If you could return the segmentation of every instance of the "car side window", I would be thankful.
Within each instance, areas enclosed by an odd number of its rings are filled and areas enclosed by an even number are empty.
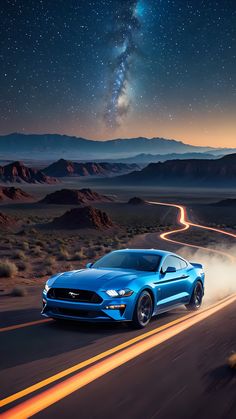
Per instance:
[[[187,266],[186,260],[185,262],[183,259],[180,259],[180,261],[181,269],[185,269]]]
[[[162,271],[165,272],[168,267],[175,267],[177,271],[178,270],[182,269],[181,266],[181,260],[178,258],[174,256],[168,256],[164,261],[162,265]]]

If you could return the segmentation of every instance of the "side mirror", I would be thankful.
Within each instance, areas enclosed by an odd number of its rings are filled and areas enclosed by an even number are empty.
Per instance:
[[[90,262],[86,264],[86,268],[88,269],[92,268],[93,264],[94,263]]]
[[[175,273],[176,272],[176,268],[172,266],[168,266],[170,267],[167,267],[166,272],[165,270],[164,274],[169,273]]]

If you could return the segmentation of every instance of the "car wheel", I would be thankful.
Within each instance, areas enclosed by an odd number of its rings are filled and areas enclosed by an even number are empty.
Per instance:
[[[189,304],[186,305],[186,308],[191,311],[195,311],[199,309],[201,307],[203,295],[203,288],[202,283],[198,281],[195,285],[192,294]]]
[[[133,317],[132,324],[135,328],[144,328],[149,322],[152,316],[153,310],[153,304],[151,296],[149,292],[147,291],[143,291],[139,296],[135,306]]]

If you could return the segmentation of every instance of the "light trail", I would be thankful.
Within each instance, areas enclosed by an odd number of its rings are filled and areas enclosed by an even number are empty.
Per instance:
[[[104,360],[97,363],[48,389],[10,409],[1,415],[2,419],[23,419],[28,418],[38,413],[92,382],[141,355],[153,348],[168,340],[221,310],[236,301],[236,295],[233,295],[225,299],[194,315],[190,318],[183,321],[178,324],[152,336],[148,337],[142,341],[135,344],[130,347],[110,356]]]
[[[236,257],[235,257],[229,253],[219,250],[192,244],[172,239],[169,236],[188,230],[190,227],[194,227],[211,231],[235,238],[236,238],[236,234],[224,231],[223,230],[194,223],[187,220],[187,216],[186,209],[184,206],[176,204],[159,202],[153,201],[148,201],[149,204],[155,205],[166,206],[175,208],[179,210],[179,216],[178,221],[183,227],[160,234],[160,238],[164,240],[169,242],[186,246],[192,248],[200,249],[206,252],[210,252],[224,256],[228,258],[233,262],[236,260]]]
[[[49,322],[51,322],[54,320],[52,319],[41,319],[43,320],[38,320],[30,322],[18,324],[5,327],[1,328],[0,329],[0,333],[10,331],[19,329],[32,326]]]
[[[96,355],[71,367],[66,369],[47,378],[24,389],[5,398],[0,401],[0,407],[5,406],[15,401],[49,385],[54,383],[59,380],[68,376],[84,368],[89,366],[94,363],[134,344],[149,337],[177,324],[181,322],[194,316],[196,313],[190,313],[186,315],[154,329],[148,332],[142,334],[123,343]]]

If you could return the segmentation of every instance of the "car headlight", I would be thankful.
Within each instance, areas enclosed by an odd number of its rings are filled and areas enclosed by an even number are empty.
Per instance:
[[[132,295],[133,293],[133,291],[129,289],[121,289],[117,290],[111,289],[105,291],[108,296],[113,297],[128,297]]]
[[[48,292],[50,288],[48,284],[46,282],[44,289],[44,291]]]

